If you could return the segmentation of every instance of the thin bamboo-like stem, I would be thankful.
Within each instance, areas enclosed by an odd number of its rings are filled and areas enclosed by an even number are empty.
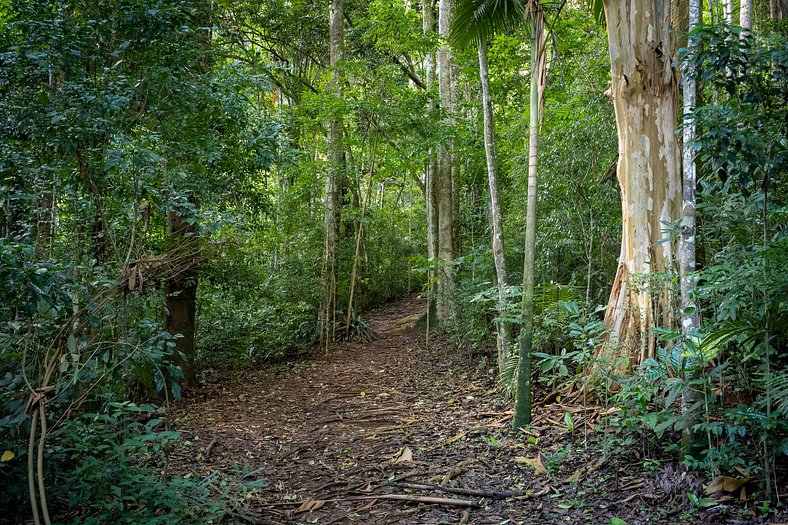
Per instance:
[[[41,525],[40,517],[36,495],[35,470],[34,460],[35,454],[35,449],[38,420],[37,414],[38,407],[35,407],[31,415],[31,425],[28,446],[28,451],[27,466],[29,499],[33,516],[34,525]]]
[[[41,399],[38,411],[40,419],[41,429],[40,437],[38,442],[37,459],[37,472],[39,496],[42,514],[45,525],[51,525],[48,509],[44,476],[44,451],[45,441],[47,434],[47,427],[45,409],[45,399]]]
[[[361,241],[363,234],[363,223],[370,200],[375,166],[374,161],[374,152],[370,168],[370,174],[364,203],[362,207],[362,213],[359,222],[359,227],[357,232],[355,250],[351,278],[348,305],[348,309],[346,319],[346,337],[349,336],[352,311],[354,297],[355,285],[357,274],[358,262],[360,254]]]

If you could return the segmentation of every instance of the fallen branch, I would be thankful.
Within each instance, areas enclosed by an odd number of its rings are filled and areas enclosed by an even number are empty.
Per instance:
[[[420,503],[439,504],[465,507],[480,508],[481,506],[479,502],[471,500],[465,500],[446,498],[400,494],[383,494],[385,495],[362,496],[355,499],[371,499],[392,500],[416,502]]]
[[[393,482],[388,485],[400,488],[405,488],[419,490],[431,490],[449,493],[481,497],[493,499],[506,499],[526,495],[522,492],[500,491],[489,491],[476,489],[448,487],[430,483]]]
[[[480,508],[481,504],[477,501],[436,497],[404,494],[384,494],[380,495],[356,496],[326,499],[324,500],[316,499],[311,501],[323,503],[371,500],[384,500],[405,501],[430,504],[438,504],[463,507]],[[287,506],[296,505],[301,506],[305,501],[295,501],[293,502],[283,502],[265,503],[261,506],[268,507]]]

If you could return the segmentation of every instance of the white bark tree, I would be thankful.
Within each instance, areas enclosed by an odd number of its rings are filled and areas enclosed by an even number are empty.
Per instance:
[[[690,337],[699,330],[699,316],[695,301],[695,283],[693,274],[696,266],[695,222],[696,210],[696,168],[692,143],[695,137],[696,130],[692,115],[696,102],[696,80],[692,74],[688,74],[683,77],[683,111],[684,115],[683,142],[683,165],[681,229],[678,251],[681,285],[681,324],[684,337]],[[700,21],[700,0],[689,0],[689,27],[691,31]],[[691,36],[687,44],[691,50],[698,43]]]
[[[733,0],[723,0],[723,14],[726,24],[730,26],[733,25],[733,17],[734,9]]]
[[[752,29],[752,25],[753,9],[752,0],[741,0],[740,5],[740,22],[739,24],[743,29],[750,30]]]
[[[599,348],[598,355],[609,360],[620,370],[654,355],[656,344],[653,326],[674,326],[670,289],[667,282],[659,278],[672,267],[674,256],[672,244],[664,241],[663,223],[674,223],[681,215],[681,179],[679,147],[675,136],[677,100],[676,78],[671,64],[675,46],[672,24],[672,2],[665,0],[635,0],[628,2],[604,0],[607,21],[612,79],[612,91],[619,145],[617,176],[620,184],[622,204],[622,241],[619,262],[605,317],[610,333],[608,342]]]
[[[490,196],[490,213],[492,229],[492,249],[495,268],[498,292],[498,314],[500,318],[505,313],[507,300],[508,288],[507,274],[504,253],[504,244],[501,207],[498,195],[498,155],[494,121],[494,115],[489,83],[489,72],[487,54],[487,45],[484,40],[478,39],[477,44],[482,95],[482,101],[484,132],[484,141],[488,173],[488,185]],[[500,320],[497,324],[497,360],[499,372],[503,372],[509,353],[509,342],[508,325]]]

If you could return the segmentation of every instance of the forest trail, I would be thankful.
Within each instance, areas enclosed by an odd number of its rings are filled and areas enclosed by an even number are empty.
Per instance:
[[[475,357],[472,363],[439,337],[427,349],[423,338],[407,328],[425,307],[425,301],[412,297],[386,306],[372,315],[369,323],[379,338],[370,343],[338,343],[329,355],[205,386],[199,396],[174,409],[175,428],[185,433],[189,447],[172,458],[177,468],[198,469],[203,477],[217,470],[258,470],[251,479],[265,478],[267,484],[255,493],[251,504],[259,516],[254,523],[290,524],[305,523],[423,524],[442,523],[492,524],[507,523],[607,523],[610,517],[626,518],[628,523],[662,522],[651,506],[653,495],[643,491],[644,481],[628,473],[627,466],[573,446],[559,421],[567,410],[574,411],[576,426],[583,425],[582,408],[553,405],[540,407],[531,430],[540,447],[508,432],[512,413],[496,394],[494,383]],[[378,497],[391,494],[463,499],[473,503],[474,507],[385,499]],[[615,478],[615,486],[600,483],[608,477]],[[587,413],[590,421],[599,414],[596,410]],[[577,483],[565,481],[575,475]],[[614,469],[601,477],[603,469]]]

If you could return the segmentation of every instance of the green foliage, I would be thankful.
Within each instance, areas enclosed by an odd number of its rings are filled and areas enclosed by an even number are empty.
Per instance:
[[[455,5],[451,24],[450,37],[451,44],[461,47],[479,42],[486,43],[497,33],[502,32],[523,22],[525,11],[525,6],[521,0],[462,0]]]
[[[71,524],[95,524],[111,522],[121,524],[169,524],[215,522],[249,512],[235,503],[238,490],[253,491],[253,485],[245,486],[242,480],[221,479],[215,475],[202,479],[195,476],[167,476],[164,472],[166,454],[177,442],[180,433],[164,430],[165,410],[153,406],[114,402],[97,414],[87,413],[66,423],[53,435],[49,461],[58,466],[51,495],[68,503],[68,507],[80,509],[83,517],[76,518]]]

